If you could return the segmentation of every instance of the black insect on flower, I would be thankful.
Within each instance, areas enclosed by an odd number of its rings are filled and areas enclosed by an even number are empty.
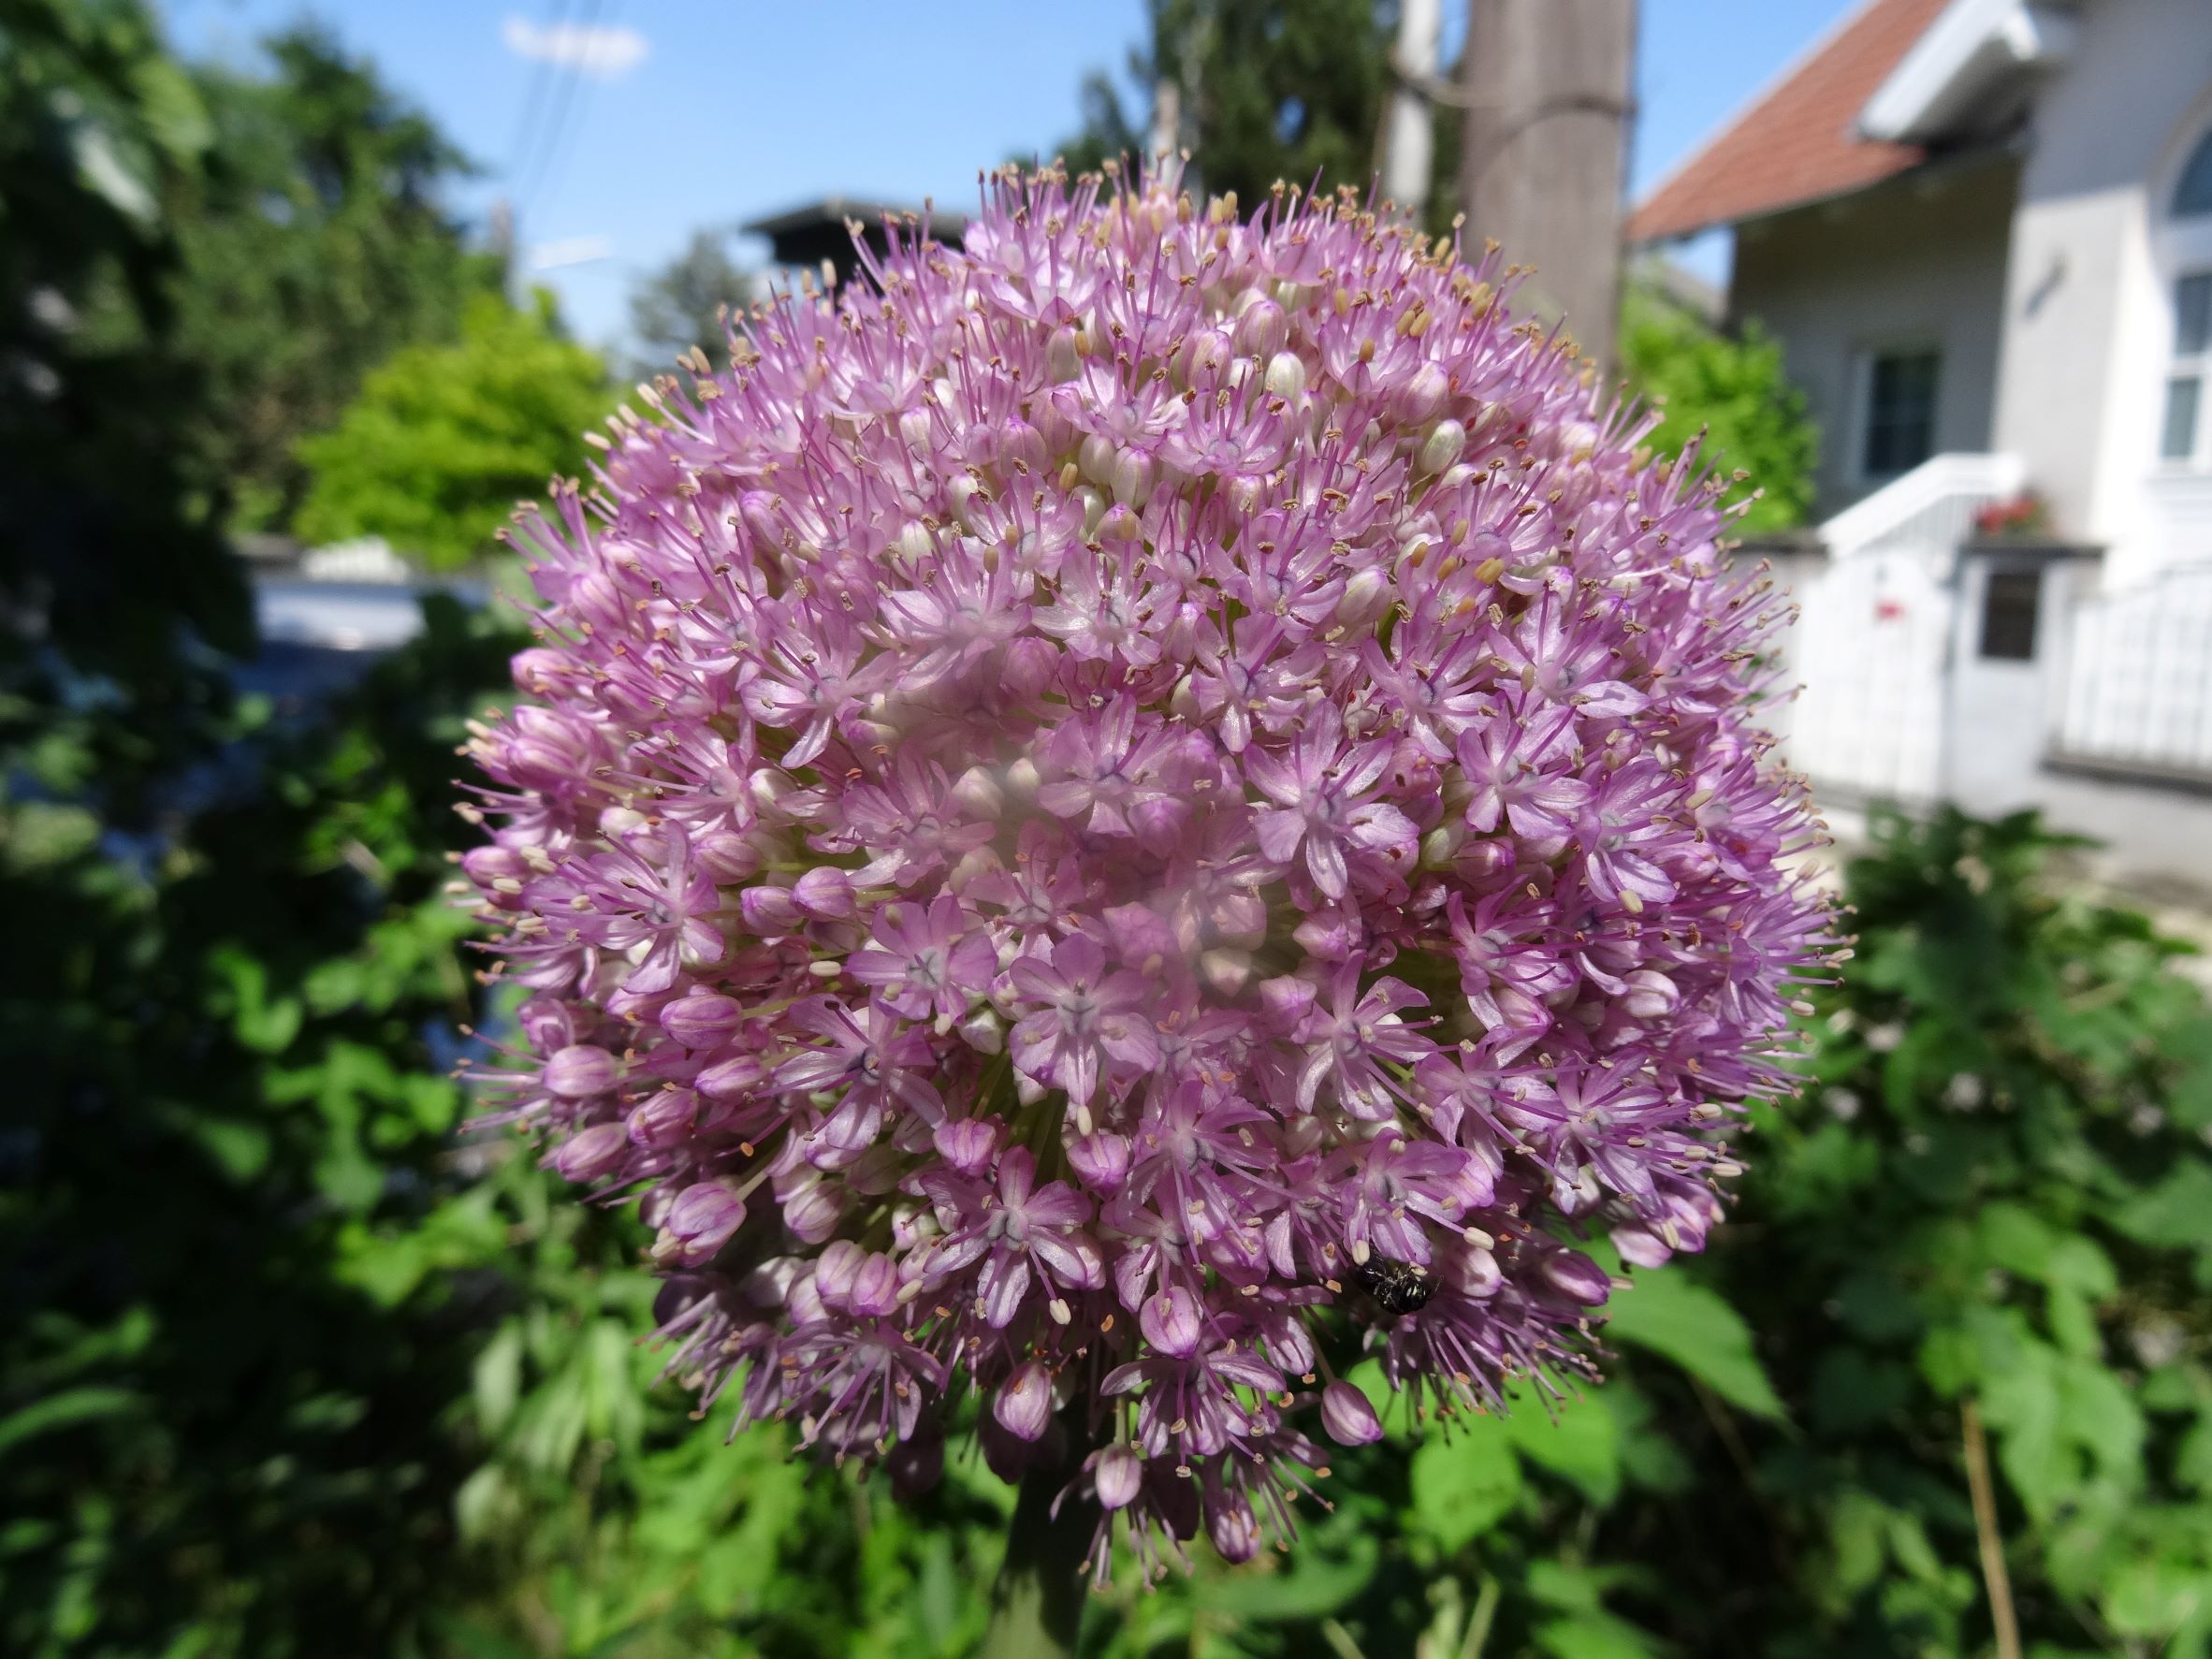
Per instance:
[[[1382,1309],[1396,1317],[1417,1312],[1428,1302],[1436,1288],[1437,1279],[1422,1267],[1372,1255],[1366,1261],[1354,1264],[1353,1278]]]

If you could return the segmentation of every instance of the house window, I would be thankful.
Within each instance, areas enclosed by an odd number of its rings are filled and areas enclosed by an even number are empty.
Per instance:
[[[2199,142],[2184,166],[2176,184],[2170,211],[2172,218],[2181,219],[2212,214],[2212,133],[2207,133]]]
[[[1979,652],[1982,659],[2022,662],[2034,660],[2040,589],[2039,570],[1994,570],[1989,573],[1983,595]]]
[[[2161,459],[2186,464],[2197,460],[2204,433],[2205,382],[2212,375],[2212,269],[2182,274],[2175,286],[2175,349],[2164,390],[2160,446]],[[2212,154],[2212,139],[2200,154]]]
[[[1919,465],[1934,453],[1935,406],[1941,354],[1927,348],[1878,352],[1870,361],[1861,471],[1869,478],[1895,477]]]

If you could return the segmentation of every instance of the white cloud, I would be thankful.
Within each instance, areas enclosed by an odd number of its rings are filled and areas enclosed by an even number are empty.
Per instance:
[[[508,49],[523,58],[560,64],[598,79],[616,79],[635,67],[649,52],[648,43],[639,32],[624,26],[588,26],[566,22],[542,26],[517,16],[508,16],[502,23],[502,37]]]
[[[589,235],[535,244],[527,251],[526,261],[532,272],[542,272],[592,263],[609,257],[614,250],[611,239],[602,235]]]

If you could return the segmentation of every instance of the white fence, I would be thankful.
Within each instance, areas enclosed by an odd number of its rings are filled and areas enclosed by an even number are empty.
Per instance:
[[[2074,618],[2065,689],[2052,747],[2062,757],[2205,775],[2212,773],[2212,566],[2170,569],[2146,584],[2085,604]]]
[[[1791,647],[1791,671],[1803,689],[1783,742],[1790,763],[1819,784],[1915,803],[1932,800],[1942,792],[1945,683],[1957,608],[1952,581],[1957,546],[1970,535],[1976,510],[2020,489],[2025,471],[2017,457],[1957,453],[1936,457],[1819,527],[1829,562],[1797,595],[1801,613]]]

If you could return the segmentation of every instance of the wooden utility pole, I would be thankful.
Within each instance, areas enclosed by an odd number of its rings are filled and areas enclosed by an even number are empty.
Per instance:
[[[1620,294],[1623,183],[1635,35],[1635,0],[1469,0],[1469,26],[1461,74],[1465,110],[1459,188],[1471,246],[1494,238],[1509,263],[1537,268],[1521,290],[1518,308],[1549,320],[1562,317],[1584,354],[1612,371]]]

